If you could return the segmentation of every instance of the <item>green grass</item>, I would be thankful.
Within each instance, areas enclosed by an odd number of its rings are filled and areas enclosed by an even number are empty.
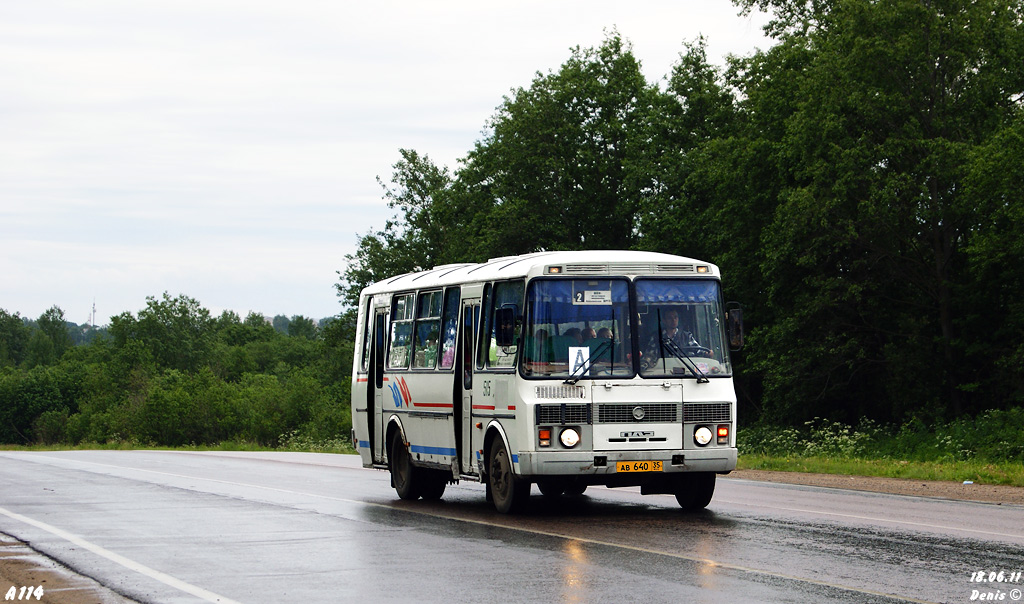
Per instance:
[[[974,460],[960,461],[912,461],[885,459],[840,458],[816,456],[777,456],[761,454],[740,454],[738,469],[762,470],[885,477],[921,480],[930,480],[962,482],[968,480],[981,484],[1006,485],[1024,487],[1024,465],[1014,462],[987,462]]]

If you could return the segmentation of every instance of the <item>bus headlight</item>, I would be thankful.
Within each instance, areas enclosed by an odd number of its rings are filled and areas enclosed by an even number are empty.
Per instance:
[[[713,438],[713,434],[710,428],[706,426],[700,426],[694,430],[694,442],[699,446],[705,446],[709,444]]]
[[[580,434],[575,428],[568,428],[561,431],[559,439],[561,444],[567,448],[574,448],[580,441]]]

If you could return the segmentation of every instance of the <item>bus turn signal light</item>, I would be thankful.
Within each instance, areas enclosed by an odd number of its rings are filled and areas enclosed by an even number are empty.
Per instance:
[[[717,429],[717,444],[721,445],[728,444],[729,432],[729,425],[719,425]]]
[[[550,429],[540,429],[538,432],[539,445],[543,447],[547,447],[551,445],[551,433]]]

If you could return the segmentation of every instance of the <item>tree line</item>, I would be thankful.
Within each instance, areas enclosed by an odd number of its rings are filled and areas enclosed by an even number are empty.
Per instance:
[[[363,234],[336,287],[351,306],[362,286],[385,277],[431,266],[541,250],[586,249],[646,249],[692,256],[720,264],[727,296],[745,303],[749,347],[737,357],[741,417],[799,424],[818,416],[855,424],[863,416],[879,422],[938,421],[1021,405],[1024,395],[1024,210],[1024,4],[1011,0],[736,0],[742,10],[769,10],[773,47],[715,65],[708,62],[703,38],[686,44],[671,72],[660,82],[647,81],[628,41],[612,30],[597,48],[575,48],[558,70],[537,74],[529,86],[511,90],[486,125],[483,137],[449,170],[416,150],[402,149],[390,181],[379,179],[394,216],[379,229]]]
[[[162,446],[209,445],[233,442],[275,447],[298,439],[305,443],[346,442],[350,434],[349,386],[352,358],[352,322],[344,319],[318,323],[305,317],[277,317],[269,324],[261,314],[251,313],[244,319],[229,310],[214,318],[195,298],[165,295],[147,298],[145,309],[115,315],[107,328],[92,330],[88,341],[75,345],[72,334],[83,330],[65,321],[62,310],[54,306],[33,322],[0,308],[0,443],[121,443]]]

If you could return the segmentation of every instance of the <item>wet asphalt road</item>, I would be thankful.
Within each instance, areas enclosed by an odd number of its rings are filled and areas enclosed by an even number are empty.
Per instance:
[[[1024,601],[1024,577],[1015,583],[972,583],[972,572],[1004,572],[1004,579],[1024,570],[1024,507],[927,499],[720,478],[714,499],[705,513],[683,514],[671,496],[642,496],[634,490],[589,489],[585,497],[548,500],[536,494],[525,516],[500,516],[485,502],[482,484],[450,485],[441,503],[402,502],[393,494],[387,473],[359,468],[358,457],[314,454],[79,451],[74,452],[0,452],[0,531],[30,543],[32,547],[126,596],[142,602],[360,602],[723,602],[971,602],[987,596],[1002,602]]]

